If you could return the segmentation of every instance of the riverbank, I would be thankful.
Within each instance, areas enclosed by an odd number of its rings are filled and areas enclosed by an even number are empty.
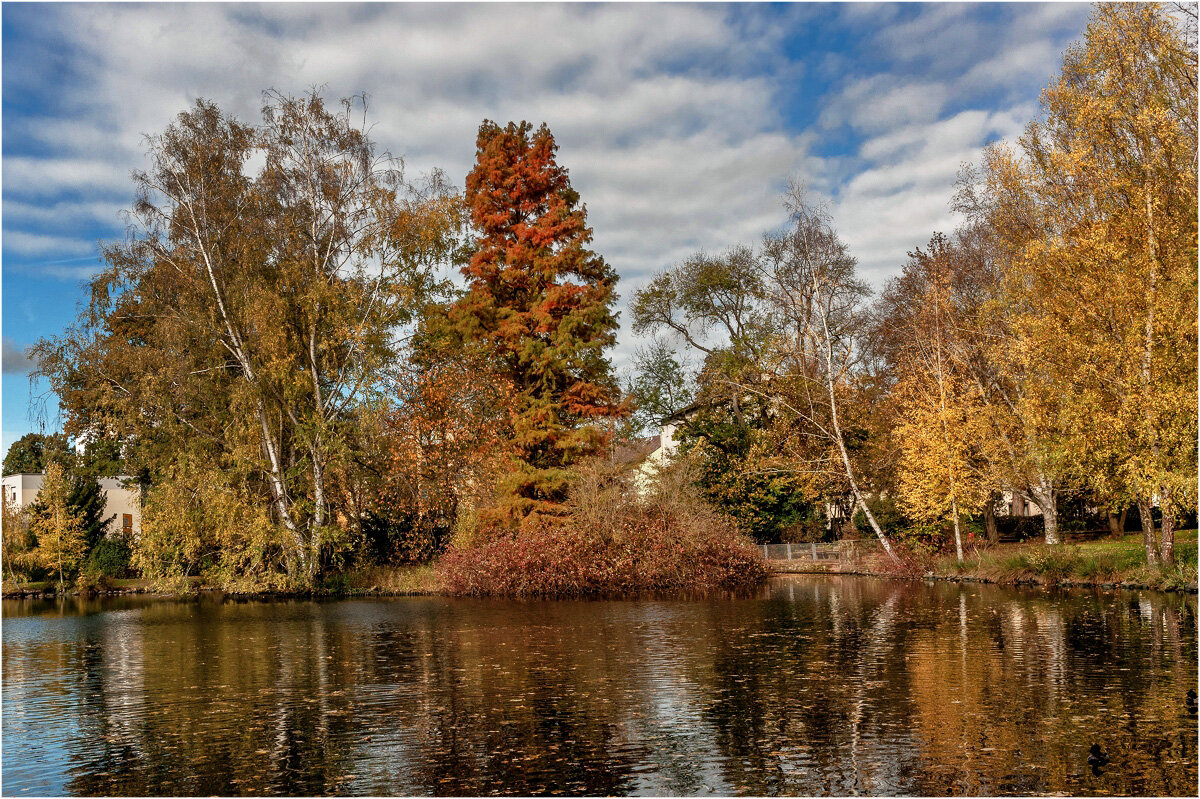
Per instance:
[[[1136,533],[1120,537],[1070,543],[1049,547],[1041,543],[1025,542],[970,548],[961,564],[953,554],[912,562],[899,568],[879,552],[855,560],[826,564],[786,561],[770,561],[773,573],[814,573],[847,574],[900,579],[931,579],[955,582],[976,582],[1003,585],[1031,585],[1197,592],[1197,530],[1179,531],[1176,535],[1176,568],[1167,571],[1148,566],[1141,535]]]
[[[1177,532],[1176,549],[1177,568],[1166,572],[1147,566],[1140,534],[1053,546],[1027,542],[972,549],[960,565],[952,554],[898,568],[878,554],[840,563],[814,563],[806,561],[767,561],[772,574],[839,574],[910,580],[923,579],[1008,585],[1029,585],[1151,590],[1197,593],[1197,530]],[[328,597],[373,596],[434,596],[451,594],[442,573],[432,564],[405,566],[376,566],[328,576],[317,590],[293,595]],[[68,595],[159,594],[163,596],[183,596],[216,591],[235,596],[292,596],[278,592],[232,592],[204,585],[195,577],[188,595],[157,592],[148,580],[136,579],[112,579],[84,590],[70,589]],[[15,584],[4,582],[3,598],[37,597],[55,594],[56,582]]]

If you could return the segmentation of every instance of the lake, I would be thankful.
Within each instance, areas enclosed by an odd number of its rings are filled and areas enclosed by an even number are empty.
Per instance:
[[[827,576],[776,578],[755,596],[696,600],[566,601],[552,602],[417,598],[310,601],[157,600],[145,597],[3,601],[2,790],[5,795],[512,794],[1069,794],[1196,795],[1197,719],[1185,710],[1184,693],[1197,684],[1197,603],[1195,595],[1045,590]],[[1110,762],[1094,769],[1086,762],[1091,744],[1099,744]]]

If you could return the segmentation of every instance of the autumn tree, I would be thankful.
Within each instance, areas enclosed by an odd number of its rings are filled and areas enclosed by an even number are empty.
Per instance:
[[[423,560],[437,553],[462,513],[469,513],[490,500],[488,494],[511,463],[511,425],[516,397],[508,378],[494,373],[480,353],[456,347],[451,352],[448,341],[426,341],[413,359],[390,369],[394,405],[379,417],[376,450],[380,477],[373,509],[375,519],[390,531],[387,555],[403,560]]]
[[[65,469],[56,462],[51,462],[46,469],[44,481],[39,492],[37,507],[31,508],[30,519],[30,530],[37,542],[33,557],[41,566],[57,574],[60,593],[63,589],[66,574],[75,568],[87,553],[87,543],[84,526],[81,520],[72,510],[69,503],[70,486]]]
[[[969,206],[1009,251],[1012,264],[1007,287],[1026,396],[1052,423],[1049,450],[1104,494],[1134,498],[1147,522],[1155,498],[1164,511],[1160,541],[1156,541],[1151,523],[1144,527],[1147,562],[1173,564],[1173,524],[1177,512],[1195,503],[1197,342],[1196,54],[1193,15],[1178,15],[1157,4],[1100,4],[1094,9],[1085,40],[1066,51],[1060,77],[1042,95],[1042,115],[1030,124],[1017,149],[996,146],[987,155]]]
[[[567,170],[556,162],[556,141],[545,124],[536,130],[528,123],[501,125],[485,120],[478,132],[476,165],[467,178],[466,201],[476,235],[473,254],[463,272],[469,283],[466,294],[448,311],[450,324],[462,340],[480,343],[499,374],[510,381],[517,396],[512,423],[518,463],[506,486],[512,512],[519,518],[535,510],[551,510],[565,499],[571,464],[600,450],[606,438],[599,422],[625,413],[604,349],[614,343],[617,321],[612,309],[616,273],[588,245],[593,236],[578,194],[571,186]]]
[[[0,558],[6,577],[14,582],[23,577],[28,577],[32,567],[37,564],[34,555],[35,543],[31,530],[28,509],[9,502],[7,492],[2,492],[0,497]]]
[[[785,201],[791,224],[784,232],[765,236],[759,265],[775,333],[763,366],[762,391],[780,411],[779,429],[797,469],[846,487],[856,509],[861,512],[885,552],[893,559],[897,558],[890,541],[867,502],[868,489],[861,481],[862,467],[857,461],[849,415],[863,370],[864,340],[868,327],[865,303],[870,293],[869,287],[855,276],[856,261],[832,225],[828,213],[809,199],[803,187],[794,184]],[[744,390],[760,392],[752,383],[744,383]]]
[[[852,497],[853,507],[861,511],[886,552],[893,555],[891,544],[866,502],[868,491],[861,482],[855,430],[848,422],[862,369],[862,336],[866,329],[864,303],[870,289],[854,275],[856,261],[831,225],[828,214],[811,202],[801,187],[795,185],[786,200],[790,225],[784,232],[765,236],[759,250],[740,245],[716,257],[700,254],[660,274],[635,295],[632,308],[636,332],[670,332],[705,356],[700,397],[707,405],[728,407],[738,423],[745,421],[747,408],[755,408],[772,442],[753,469],[787,476],[791,484],[801,477],[811,498],[839,493]]]
[[[902,453],[899,465],[898,495],[910,514],[918,520],[940,522],[948,519],[952,524],[957,558],[963,560],[962,517],[980,509],[989,501],[992,475],[986,469],[981,444],[988,434],[982,384],[972,372],[978,351],[974,346],[979,298],[972,293],[976,263],[964,256],[964,247],[939,233],[932,238],[926,250],[912,251],[901,275],[891,280],[876,306],[880,341],[889,368],[896,425],[893,432]]]
[[[313,584],[334,517],[328,473],[349,463],[357,406],[377,389],[381,366],[395,359],[399,328],[412,321],[416,290],[452,248],[456,219],[453,196],[436,175],[421,187],[405,182],[399,161],[377,150],[350,101],[333,110],[314,92],[299,98],[268,94],[261,125],[246,125],[203,99],[161,134],[148,138],[150,168],[134,175],[137,194],[127,240],[105,247],[106,270],[92,281],[90,301],[74,328],[35,347],[41,370],[63,402],[69,432],[129,442],[127,460],[161,481],[182,453],[216,453],[233,482],[259,492],[285,533],[286,567],[297,585]]]

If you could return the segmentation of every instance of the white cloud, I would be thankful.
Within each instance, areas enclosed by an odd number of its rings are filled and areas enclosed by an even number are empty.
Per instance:
[[[38,256],[67,254],[80,255],[95,251],[95,244],[67,236],[12,231],[5,234],[3,240],[4,252],[25,256]]]
[[[795,173],[827,197],[840,229],[874,283],[900,267],[906,250],[954,224],[947,207],[957,169],[991,139],[1015,135],[1033,111],[1025,84],[1041,85],[1054,71],[1062,44],[1078,32],[1087,9],[1078,6],[846,5],[832,11],[802,6],[771,9],[696,4],[538,5],[518,13],[502,5],[278,4],[63,5],[20,20],[32,39],[5,49],[5,90],[53,95],[55,101],[39,112],[6,116],[4,174],[5,252],[44,260],[37,273],[75,279],[94,273],[96,264],[62,263],[66,257],[95,253],[88,226],[107,224],[119,235],[116,211],[132,200],[131,170],[145,166],[143,134],[156,132],[200,96],[245,119],[256,121],[266,87],[293,93],[324,84],[330,96],[368,91],[376,141],[406,159],[411,174],[441,166],[460,186],[473,159],[475,132],[481,119],[547,121],[559,141],[561,158],[588,207],[596,247],[621,273],[622,306],[649,274],[702,249],[716,250],[756,239],[783,220],[779,199],[786,177]],[[843,30],[865,31],[865,50],[789,58],[782,53],[787,37],[821,14],[833,14]],[[814,96],[820,124],[810,131],[790,130],[779,109],[792,94]],[[811,155],[819,134],[843,125],[853,131],[854,151],[825,159]],[[80,79],[58,84],[30,65],[59,58],[69,52]],[[632,337],[626,327],[618,360],[626,358]]]

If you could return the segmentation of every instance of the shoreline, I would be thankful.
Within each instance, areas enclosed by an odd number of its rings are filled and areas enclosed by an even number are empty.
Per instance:
[[[1183,586],[1161,586],[1129,580],[1111,580],[1099,581],[1072,579],[1045,579],[1034,576],[1007,580],[997,579],[981,575],[949,575],[930,572],[922,574],[902,574],[874,571],[867,569],[842,570],[814,567],[787,568],[788,561],[768,561],[768,569],[771,577],[798,575],[829,576],[853,576],[906,581],[932,581],[958,583],[972,583],[994,585],[1002,587],[1053,587],[1075,589],[1089,588],[1096,590],[1147,590],[1165,593],[1198,593],[1198,585],[1195,581]]]
[[[28,589],[6,590],[1,594],[4,600],[29,600],[62,598],[91,599],[127,596],[136,596],[175,601],[192,600],[214,595],[229,599],[258,601],[307,599],[312,600],[382,597],[454,597],[447,592],[435,589],[371,589],[288,591],[232,591],[206,586],[191,592],[160,592],[147,585],[140,585],[101,590],[81,591],[69,590],[61,594],[43,589]],[[1157,586],[1135,581],[1093,581],[1073,579],[1046,579],[1035,577],[1001,580],[979,575],[948,575],[929,572],[922,574],[899,574],[861,569],[841,570],[808,566],[789,567],[794,561],[767,561],[767,580],[795,576],[859,577],[914,582],[974,583],[1016,588],[1027,587],[1082,589],[1101,591],[1137,590],[1170,593],[1198,594],[1197,582],[1181,586]],[[629,599],[638,597],[632,594],[627,596],[607,597],[569,597],[575,599]]]

